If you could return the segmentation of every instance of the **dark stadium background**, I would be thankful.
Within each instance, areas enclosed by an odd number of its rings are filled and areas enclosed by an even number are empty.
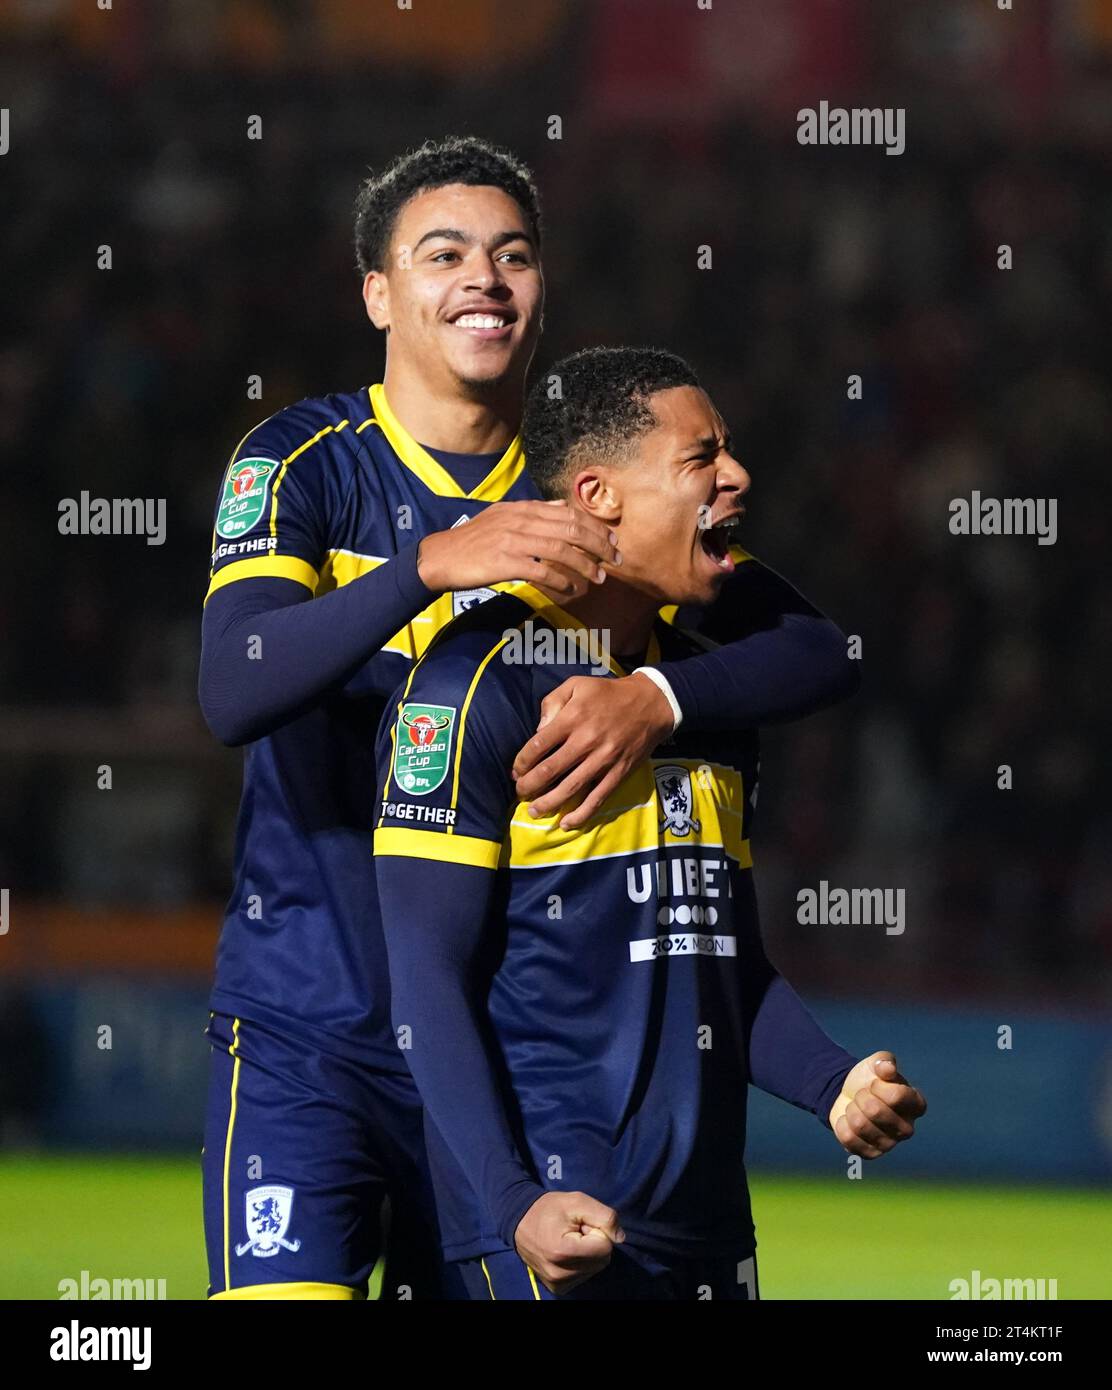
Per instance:
[[[893,1049],[932,1107],[914,1141],[851,1185],[839,1149],[805,1117],[754,1097],[754,1189],[765,1296],[947,1296],[948,1281],[971,1271],[1059,1279],[1060,1297],[1108,1295],[1112,1066],[1107,1015],[1112,928],[1112,822],[1108,805],[1111,584],[1108,492],[1112,273],[1112,0],[932,2],[697,0],[417,0],[408,12],[389,0],[117,0],[108,12],[82,0],[0,0],[0,102],[10,109],[10,150],[0,161],[5,304],[0,362],[0,532],[8,573],[0,598],[0,883],[10,891],[0,947],[0,1295],[51,1297],[66,1276],[168,1276],[171,1298],[203,1295],[197,1174],[208,973],[229,875],[241,756],[208,736],[195,705],[199,631],[214,500],[228,453],[250,425],[295,399],[379,380],[382,343],[364,317],[351,247],[351,203],[360,177],[430,135],[474,132],[513,147],[536,168],[545,210],[546,329],[535,367],[587,344],[657,343],[688,356],[729,421],[754,481],[746,544],[862,640],[864,689],[847,707],[765,736],[757,868],[768,951],[847,1047]],[[798,145],[796,111],[820,102],[906,108],[906,151]],[[800,926],[794,896],[820,882],[906,889],[908,928]],[[981,494],[1058,499],[1058,541],[950,535],[948,502]],[[167,498],[167,538],[59,535],[58,502],[80,495]],[[876,1222],[895,1211],[902,1238],[884,1240]],[[862,374],[863,399],[846,399],[849,374]],[[1014,788],[997,789],[998,765],[1012,766]],[[1014,269],[997,269],[999,245],[1012,246]]]

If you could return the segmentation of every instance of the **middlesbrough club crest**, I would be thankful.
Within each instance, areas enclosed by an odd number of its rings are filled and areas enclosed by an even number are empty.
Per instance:
[[[242,1256],[249,1251],[256,1257],[273,1257],[283,1249],[293,1253],[300,1249],[301,1240],[286,1240],[286,1232],[291,1221],[294,1189],[288,1186],[272,1184],[249,1189],[245,1195],[245,1215],[248,1240],[236,1246],[236,1256]]]
[[[685,837],[693,831],[699,834],[701,822],[693,818],[693,795],[690,770],[680,765],[664,765],[655,767],[654,772],[658,802],[661,810],[661,819],[658,828],[661,833],[667,831],[678,837]]]
[[[474,588],[452,591],[453,617],[457,617],[462,613],[497,596],[496,591],[489,588]]]

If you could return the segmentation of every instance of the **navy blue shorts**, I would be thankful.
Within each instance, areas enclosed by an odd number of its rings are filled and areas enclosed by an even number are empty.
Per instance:
[[[756,1301],[759,1297],[755,1256],[750,1252],[737,1256],[690,1259],[651,1255],[642,1250],[635,1251],[626,1243],[614,1250],[608,1267],[560,1297],[553,1294],[515,1252],[503,1251],[459,1263],[469,1299],[484,1301],[515,1300],[538,1301]]]
[[[423,1140],[422,1105],[409,1074],[376,1069],[311,1047],[257,1023],[216,1014],[210,1020],[211,1066],[203,1158],[204,1214],[211,1297],[335,1299],[369,1297],[387,1300],[463,1296],[457,1273],[443,1264]]]

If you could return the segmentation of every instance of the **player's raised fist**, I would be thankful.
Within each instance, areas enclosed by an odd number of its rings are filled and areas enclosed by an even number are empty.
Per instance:
[[[604,581],[603,563],[621,564],[613,533],[601,522],[563,501],[517,501],[492,504],[465,524],[427,535],[419,544],[417,573],[428,588],[438,591],[489,586],[497,582],[521,579],[541,587],[557,602],[583,596],[590,584]]]
[[[878,1158],[914,1133],[914,1121],[926,1112],[927,1104],[921,1092],[909,1084],[899,1071],[893,1053],[880,1051],[862,1060],[848,1073],[839,1096],[830,1110],[829,1120],[836,1137],[848,1152],[867,1158]]]
[[[625,1240],[615,1211],[584,1192],[547,1192],[531,1206],[517,1227],[515,1242],[518,1254],[553,1293],[565,1293],[601,1271],[609,1263],[613,1246]]]

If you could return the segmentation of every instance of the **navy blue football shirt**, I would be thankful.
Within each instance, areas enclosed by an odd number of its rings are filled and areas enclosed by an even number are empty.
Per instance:
[[[747,1087],[751,1081],[818,1115],[823,1121],[854,1058],[828,1039],[763,954],[749,847],[759,786],[756,731],[716,735],[684,731],[629,773],[585,827],[562,831],[558,815],[533,820],[515,794],[510,767],[533,730],[543,696],[593,663],[601,680],[625,675],[578,620],[523,584],[452,623],[418,662],[380,727],[378,757],[381,799],[374,840],[382,909],[395,992],[394,1022],[431,1118],[429,1140],[447,1257],[468,1260],[509,1246],[521,1215],[546,1189],[580,1190],[614,1207],[632,1244],[678,1255],[752,1252],[754,1235],[744,1165]],[[702,649],[703,642],[658,619],[647,659],[682,659]]]

